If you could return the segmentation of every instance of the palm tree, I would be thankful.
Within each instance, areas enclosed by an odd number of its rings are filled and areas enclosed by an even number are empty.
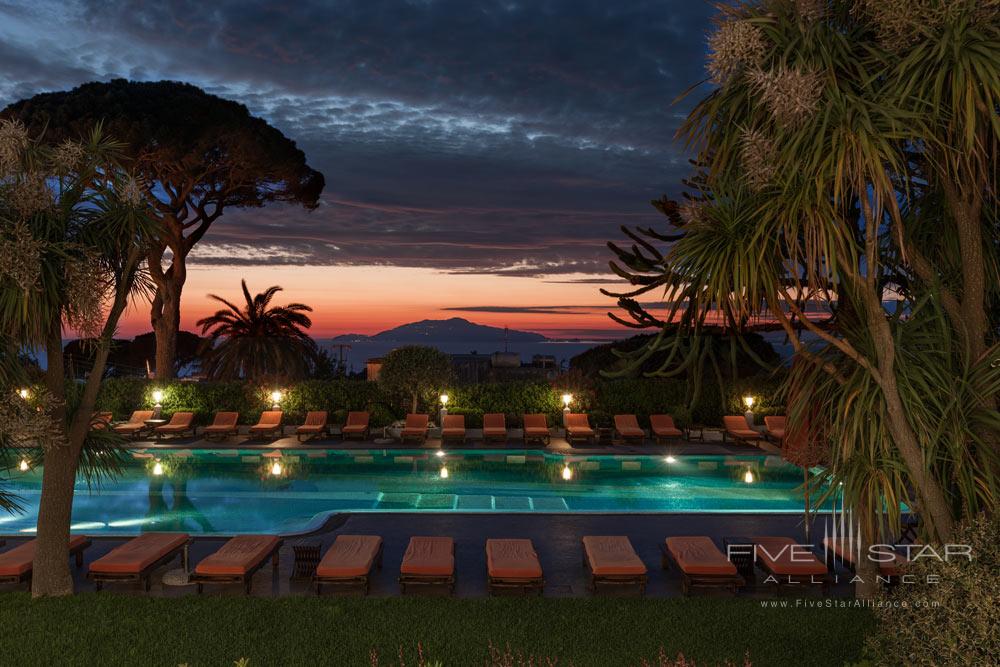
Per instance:
[[[778,320],[797,353],[787,386],[811,388],[789,397],[789,421],[817,420],[831,459],[826,476],[860,522],[866,541],[893,536],[901,501],[918,510],[928,538],[948,541],[958,521],[997,508],[1000,428],[997,324],[988,307],[999,294],[995,183],[1000,131],[995,107],[1000,95],[1000,7],[976,2],[777,1],[721,4],[716,33],[710,38],[709,70],[716,87],[696,105],[679,134],[699,151],[694,195],[681,212],[678,237],[666,252],[652,247],[662,239],[642,231],[633,249],[620,253],[620,273],[639,289],[621,296],[625,311],[643,316],[628,299],[655,288],[693,312],[680,322],[682,335],[698,335],[708,311],[722,311],[733,331],[760,314]],[[826,327],[805,316],[805,305],[821,304],[833,316]],[[882,303],[889,293],[899,300],[893,310]]]
[[[304,330],[311,327],[311,319],[305,314],[313,309],[305,304],[294,303],[283,306],[269,306],[275,294],[284,288],[273,286],[252,297],[243,279],[242,290],[246,303],[242,308],[216,295],[208,296],[227,307],[196,323],[208,337],[205,346],[209,348],[205,358],[205,370],[209,377],[217,379],[230,379],[241,378],[255,381],[296,379],[307,376],[318,357],[318,347]]]
[[[114,466],[119,440],[110,432],[91,429],[91,422],[114,333],[127,306],[149,294],[143,257],[161,230],[140,198],[145,185],[122,167],[121,152],[124,146],[105,135],[99,125],[80,141],[67,141],[54,148],[46,144],[43,137],[31,137],[19,122],[0,118],[0,346],[0,414],[0,448],[31,446],[42,450],[43,475],[38,515],[32,590],[34,596],[66,595],[73,592],[73,579],[68,566],[68,543],[77,475],[82,474],[89,480]],[[85,381],[79,385],[66,383],[62,341],[63,327],[70,327],[92,340],[93,363]],[[44,348],[49,361],[41,383],[23,395],[17,388],[27,377],[12,364],[15,349]]]

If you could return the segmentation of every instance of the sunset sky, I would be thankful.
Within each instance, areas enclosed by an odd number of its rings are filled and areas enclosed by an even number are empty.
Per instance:
[[[208,292],[236,298],[243,277],[254,291],[279,283],[285,300],[309,303],[315,310],[314,336],[373,332],[414,320],[458,316],[483,323],[535,331],[556,337],[628,334],[604,315],[615,304],[597,288],[621,283],[608,274],[606,241],[620,239],[619,225],[663,225],[648,200],[677,192],[688,169],[686,152],[671,137],[691,103],[671,104],[681,92],[702,78],[711,3],[690,0],[481,2],[452,0],[301,2],[292,9],[247,2],[0,2],[0,107],[40,92],[69,89],[84,82],[122,77],[138,80],[180,79],[244,104],[298,143],[328,183],[319,208],[311,213],[277,204],[262,210],[227,210],[192,253],[184,300],[184,328],[213,309]],[[139,304],[125,317],[123,335],[149,331],[148,310]]]

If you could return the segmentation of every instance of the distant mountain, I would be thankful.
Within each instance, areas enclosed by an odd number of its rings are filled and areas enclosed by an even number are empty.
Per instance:
[[[333,339],[333,343],[368,342],[433,343],[443,341],[485,343],[502,342],[505,338],[512,343],[534,343],[548,340],[545,336],[536,333],[512,330],[473,323],[463,318],[456,317],[442,320],[425,320],[406,324],[369,336],[361,334],[344,334]]]

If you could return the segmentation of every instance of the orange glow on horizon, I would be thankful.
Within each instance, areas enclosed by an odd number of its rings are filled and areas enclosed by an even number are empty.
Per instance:
[[[183,292],[181,329],[195,331],[196,321],[224,306],[208,298],[208,294],[216,294],[241,306],[244,300],[240,290],[240,280],[245,278],[252,295],[274,284],[285,288],[275,297],[274,304],[305,303],[313,308],[311,336],[323,338],[349,333],[372,334],[406,323],[427,319],[465,318],[475,323],[541,333],[553,337],[574,337],[578,331],[605,330],[601,337],[618,337],[632,334],[607,318],[606,311],[615,309],[615,301],[600,294],[596,284],[566,282],[580,276],[559,276],[553,279],[448,273],[434,269],[373,266],[227,266],[193,265],[188,267],[188,279]],[[151,330],[147,303],[133,304],[122,319],[119,336],[128,337]],[[444,310],[450,307],[490,306],[519,308],[566,305],[588,307],[571,309],[573,314]],[[617,284],[610,277],[608,285]]]

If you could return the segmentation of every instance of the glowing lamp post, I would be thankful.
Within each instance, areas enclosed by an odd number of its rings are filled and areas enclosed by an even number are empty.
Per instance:
[[[154,418],[159,418],[162,407],[162,401],[164,397],[163,390],[152,390],[151,394],[154,404]]]
[[[753,426],[754,418],[753,410],[752,409],[755,402],[755,398],[751,395],[743,396],[743,402],[747,409],[744,416],[749,426]]]
[[[447,406],[449,401],[449,397],[447,393],[442,393],[439,397],[440,407],[439,420],[439,426],[443,426],[444,419],[448,413]]]
[[[28,388],[22,388],[17,391],[19,397],[23,400],[29,400],[31,393]]]
[[[281,400],[282,400],[283,396],[282,392],[279,390],[275,390],[271,392],[270,396],[272,403],[272,409],[275,410],[279,409]]]
[[[570,412],[570,403],[572,402],[573,398],[572,394],[568,393],[564,393],[561,398],[564,405],[564,412]]]

